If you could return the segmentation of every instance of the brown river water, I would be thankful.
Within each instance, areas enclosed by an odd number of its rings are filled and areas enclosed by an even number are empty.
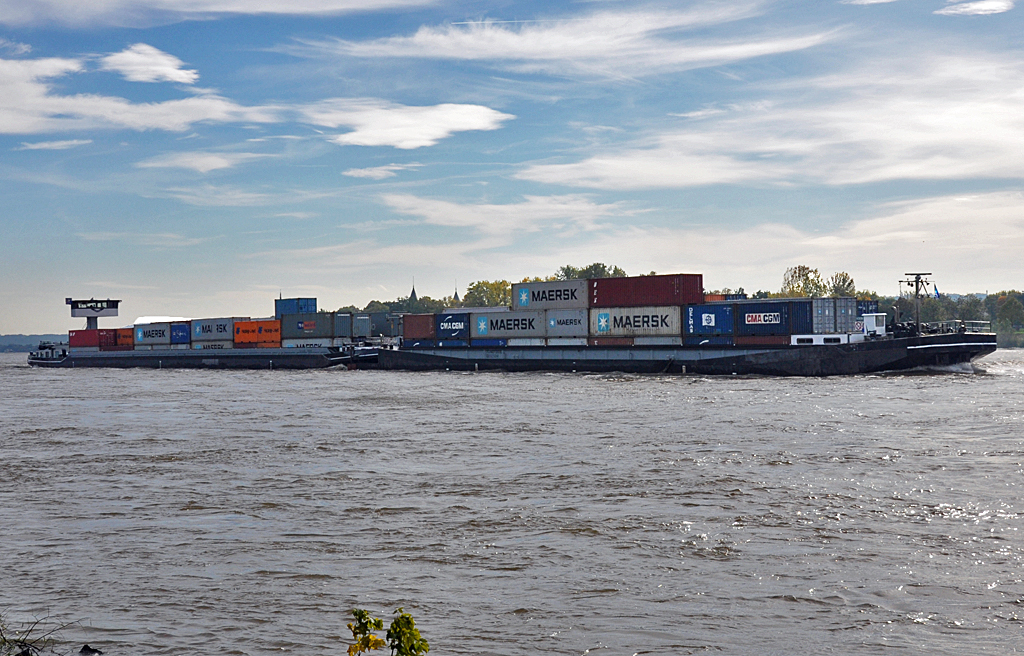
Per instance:
[[[0,354],[0,608],[10,629],[42,617],[46,625],[64,624],[57,651],[76,651],[86,642],[108,654],[345,654],[352,607],[368,608],[387,622],[397,606],[412,613],[433,654],[517,655],[548,654],[1009,654],[1024,647],[1024,352],[1005,349],[981,361],[975,374],[964,370],[809,379],[801,378],[344,371],[37,370],[25,366],[25,354]]]

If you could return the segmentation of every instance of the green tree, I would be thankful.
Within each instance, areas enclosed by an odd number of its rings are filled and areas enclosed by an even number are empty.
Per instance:
[[[826,287],[829,295],[833,297],[853,297],[856,293],[856,287],[853,279],[847,272],[836,272],[828,280]]]
[[[555,279],[560,280],[588,279],[621,277],[627,277],[626,271],[615,265],[609,266],[602,263],[593,263],[585,267],[579,268],[570,265],[566,265],[560,268],[555,274]]]
[[[802,265],[788,268],[784,275],[783,285],[779,295],[783,297],[816,297],[825,296],[826,286],[818,270]]]
[[[956,301],[956,319],[964,321],[980,321],[989,320],[989,315],[982,300],[973,294],[962,296]]]
[[[415,627],[415,623],[411,615],[404,612],[401,607],[395,611],[398,616],[394,619],[387,632],[388,645],[392,651],[392,656],[421,656],[429,651],[429,643],[421,637],[419,630]]]
[[[469,285],[463,298],[463,305],[467,307],[488,307],[507,306],[511,305],[511,284],[508,280],[484,281],[473,282]]]
[[[1001,306],[997,315],[998,323],[1005,331],[1014,330],[1024,325],[1024,305],[1015,297],[1009,297]]]

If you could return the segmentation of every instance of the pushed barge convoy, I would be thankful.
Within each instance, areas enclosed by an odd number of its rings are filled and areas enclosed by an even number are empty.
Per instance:
[[[395,370],[477,370],[793,375],[800,376],[840,375],[964,364],[996,351],[996,336],[987,330],[987,322],[888,323],[875,302],[844,298],[747,299],[745,295],[719,296],[705,294],[700,274],[521,283],[514,286],[510,308],[459,308],[436,314],[371,315],[316,312],[315,299],[277,299],[275,319],[224,318],[135,324],[131,329],[98,330],[94,314],[74,314],[90,317],[86,331],[70,331],[68,344],[43,343],[29,358],[29,365],[49,367],[104,367],[302,369],[341,366]],[[114,313],[98,316],[116,316],[116,301],[68,301],[74,304],[98,306],[114,304]],[[925,281],[919,274],[913,282],[918,301]]]

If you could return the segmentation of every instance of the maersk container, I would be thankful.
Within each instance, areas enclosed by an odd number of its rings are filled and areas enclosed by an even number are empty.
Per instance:
[[[734,330],[733,305],[710,305],[690,305],[685,309],[686,323],[686,333],[692,335],[732,335]]]
[[[287,314],[313,314],[317,313],[317,298],[290,298],[288,299],[275,299],[275,319],[280,320],[282,315]]]
[[[546,340],[543,338],[511,338],[506,341],[508,347],[527,347],[546,346]]]
[[[235,347],[233,341],[203,341],[199,342],[192,342],[192,350],[212,350],[231,349]]]
[[[563,281],[529,282],[513,284],[512,289],[512,310],[533,310],[588,308],[587,280],[568,280]]]
[[[733,343],[733,337],[730,335],[688,335],[683,338],[683,344],[687,346],[731,346]]]
[[[734,306],[735,336],[762,335],[787,335],[791,334],[789,312],[791,303],[785,302],[738,303]],[[740,340],[736,340],[737,345]]]
[[[594,347],[615,347],[632,346],[634,337],[590,337],[588,340],[588,345]]]
[[[408,314],[403,316],[403,328],[402,335],[405,340],[434,339],[436,334],[435,315],[431,314]]]
[[[281,339],[290,339],[330,338],[334,336],[334,316],[330,313],[304,313],[302,314],[283,314],[281,318]]]
[[[588,302],[590,307],[632,307],[700,304],[704,302],[703,281],[701,274],[673,274],[619,278],[588,279]]]
[[[233,317],[229,318],[218,318],[193,320],[191,323],[192,342],[211,341],[228,341],[233,340],[234,328],[235,321],[248,321],[248,317]]]
[[[468,340],[470,337],[470,316],[468,313],[456,312],[446,312],[435,315],[435,338],[441,340]]]
[[[500,339],[473,339],[470,343],[471,347],[485,347],[490,348],[507,346],[510,340]]]
[[[487,313],[470,315],[470,334],[472,338],[544,338],[546,333],[545,318],[543,311],[511,311],[506,313]]]
[[[333,326],[332,337],[337,338],[352,338],[352,314],[348,313],[335,313],[333,320]]]
[[[367,338],[371,336],[371,320],[369,314],[355,314],[352,319],[352,338]]]
[[[817,298],[812,300],[813,313],[812,326],[812,332],[815,334],[830,334],[836,332],[836,304],[834,298]],[[804,332],[794,329],[793,333]]]
[[[190,343],[190,324],[186,322],[177,322],[170,325],[170,343],[175,345],[188,344]]]
[[[545,311],[546,333],[547,337],[587,337],[589,329],[588,311],[584,309],[553,309]]]
[[[643,306],[635,307],[591,308],[590,313],[590,337],[632,337],[644,335],[649,336],[681,336],[682,332],[680,306]]]
[[[329,337],[322,337],[320,338],[310,338],[282,339],[281,344],[282,348],[319,348],[332,346],[333,339]]]
[[[154,323],[152,324],[136,324],[134,327],[134,337],[135,345],[167,345],[171,343],[171,323]]]

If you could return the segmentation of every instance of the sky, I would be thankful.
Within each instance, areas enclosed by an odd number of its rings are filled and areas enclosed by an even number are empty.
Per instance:
[[[322,310],[417,294],[442,298],[474,281],[549,275],[562,266],[605,262],[630,273],[703,273],[706,289],[779,290],[785,269],[797,265],[851,273],[859,288],[893,295],[904,272],[931,271],[941,292],[974,293],[1020,287],[1024,233],[1024,6],[1010,0],[598,1],[307,0],[0,0],[0,303],[0,333],[47,333],[82,327],[64,304],[65,297],[122,299],[121,316],[101,325],[125,325],[139,316],[267,316],[276,297],[317,297]]]

